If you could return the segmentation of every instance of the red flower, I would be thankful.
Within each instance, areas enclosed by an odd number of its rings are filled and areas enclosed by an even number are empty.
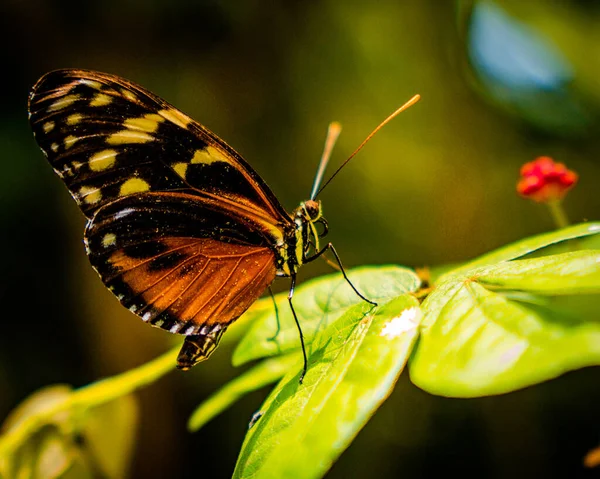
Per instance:
[[[518,193],[537,202],[541,202],[546,203],[562,199],[565,195],[577,182],[578,176],[575,172],[568,170],[564,164],[555,162],[549,157],[542,156],[531,162],[525,164],[521,169],[521,178],[517,186]]]

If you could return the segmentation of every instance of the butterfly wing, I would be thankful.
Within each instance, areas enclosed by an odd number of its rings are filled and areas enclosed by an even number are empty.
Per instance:
[[[259,175],[224,141],[156,95],[129,81],[109,74],[84,70],[67,69],[51,72],[42,77],[32,89],[29,102],[30,121],[35,138],[57,173],[63,180],[88,219],[101,207],[117,198],[145,191],[171,191],[177,189],[192,189],[196,194],[209,195],[235,202],[274,222],[289,216]]]
[[[173,332],[189,335],[208,334],[223,329],[246,310],[276,275],[274,246],[283,242],[285,229],[293,222],[265,183],[239,155],[218,137],[155,95],[129,81],[107,74],[82,70],[59,70],[45,75],[34,87],[30,96],[30,120],[36,140],[88,219],[86,246],[90,260],[104,282],[123,304],[146,321]]]
[[[203,334],[224,328],[243,313],[274,279],[276,272],[273,251],[262,243],[262,237],[231,211],[211,209],[210,205],[204,205],[194,196],[178,192],[149,192],[124,198],[101,208],[86,229],[86,245],[90,260],[108,287],[124,305],[147,322],[172,332],[188,335]]]

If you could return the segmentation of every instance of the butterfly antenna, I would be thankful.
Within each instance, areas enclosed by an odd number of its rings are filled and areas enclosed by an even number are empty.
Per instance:
[[[311,195],[311,199],[315,199],[342,169],[366,144],[376,133],[399,114],[413,105],[420,99],[420,95],[417,94],[396,110],[391,114],[370,133],[367,137],[351,155],[340,166],[315,194]],[[318,174],[321,173],[321,166]]]
[[[331,122],[328,127],[327,135],[323,151],[317,172],[313,184],[313,188],[310,197],[311,201],[316,197],[319,186],[322,180],[327,165],[331,156],[331,153],[336,142],[341,132],[341,124],[337,122]]]

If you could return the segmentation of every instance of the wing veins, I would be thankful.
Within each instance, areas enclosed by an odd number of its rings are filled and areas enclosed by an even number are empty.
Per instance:
[[[123,275],[124,272],[130,272],[151,262],[155,260],[171,253],[194,245],[202,241],[202,239],[192,238],[194,242],[190,244],[170,249],[164,252],[152,257],[148,258],[137,264],[133,268],[126,269],[116,273],[113,276],[107,277],[106,281],[111,281],[118,277]],[[134,243],[128,244],[127,247],[150,243],[153,241],[141,241]],[[198,252],[182,261],[181,265],[185,264],[189,258],[190,259],[195,258],[201,252]],[[169,274],[174,270],[170,270],[168,274]]]
[[[269,265],[266,261],[259,274],[254,275],[251,281],[246,284],[242,289],[235,294],[234,298],[229,299],[229,303],[235,302],[237,298],[241,296],[256,280],[260,276],[262,276],[264,272]],[[216,310],[213,314],[218,315],[216,314],[221,314],[225,306],[225,302],[223,300],[218,310]]]
[[[149,290],[154,287],[177,269],[183,266],[188,263],[192,260],[197,257],[197,254],[186,259],[180,263],[178,267],[174,267],[156,281],[138,293],[131,297],[131,299],[138,298]],[[156,303],[156,298],[162,294],[164,294],[177,286],[177,282],[173,282],[173,283],[160,292],[157,296],[147,301],[144,298],[144,302],[147,303],[140,311],[144,311],[147,307],[151,306]],[[164,311],[174,303],[178,298],[177,296],[174,301],[170,303],[168,307],[162,310]]]
[[[191,317],[192,318],[199,314],[200,311],[203,310],[227,283],[231,278],[233,274],[240,264],[242,260],[241,256],[236,262],[234,267],[232,268],[227,277],[221,284],[219,288],[215,288],[214,293],[207,299],[203,303],[194,313]],[[215,314],[214,310],[212,315],[211,313],[211,318]],[[196,278],[194,282],[198,279]],[[209,262],[210,264],[210,259]]]
[[[210,261],[204,265],[202,269],[188,284],[184,289],[184,290],[179,293],[161,312],[165,312],[178,300],[182,298],[182,297],[198,279],[204,272],[208,266]],[[153,304],[149,303],[142,309],[145,310]],[[178,321],[187,323],[188,322],[178,318]]]

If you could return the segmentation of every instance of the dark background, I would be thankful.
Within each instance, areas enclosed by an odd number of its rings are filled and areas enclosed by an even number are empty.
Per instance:
[[[117,74],[144,85],[216,132],[248,160],[290,210],[308,196],[328,123],[336,119],[345,126],[330,167],[342,162],[379,122],[416,92],[423,100],[382,130],[321,195],[333,241],[347,266],[394,263],[413,267],[463,261],[501,245],[554,227],[545,207],[520,199],[514,191],[520,165],[540,155],[552,156],[580,173],[580,183],[564,204],[573,222],[598,218],[600,69],[599,2],[536,1],[466,2],[409,0],[392,2],[295,1],[285,0],[236,2],[143,0],[73,1],[12,0],[0,5],[2,72],[0,207],[1,235],[0,297],[2,308],[0,343],[0,418],[38,387],[65,382],[77,387],[143,363],[166,349],[174,340],[169,334],[149,327],[118,305],[88,265],[82,242],[83,217],[33,141],[27,120],[28,89],[44,72],[63,67],[89,68]],[[517,393],[474,400],[444,399],[420,391],[403,376],[392,396],[338,462],[328,477],[430,477],[460,473],[467,477],[594,477],[581,466],[583,454],[600,443],[599,369],[589,368]],[[193,436],[185,431],[185,423],[194,406],[236,373],[229,365],[230,346],[224,345],[211,360],[188,374],[174,373],[140,393],[142,413],[131,477],[229,477],[249,419],[268,391],[256,392]],[[304,268],[303,279],[323,273],[327,268],[316,264]]]

